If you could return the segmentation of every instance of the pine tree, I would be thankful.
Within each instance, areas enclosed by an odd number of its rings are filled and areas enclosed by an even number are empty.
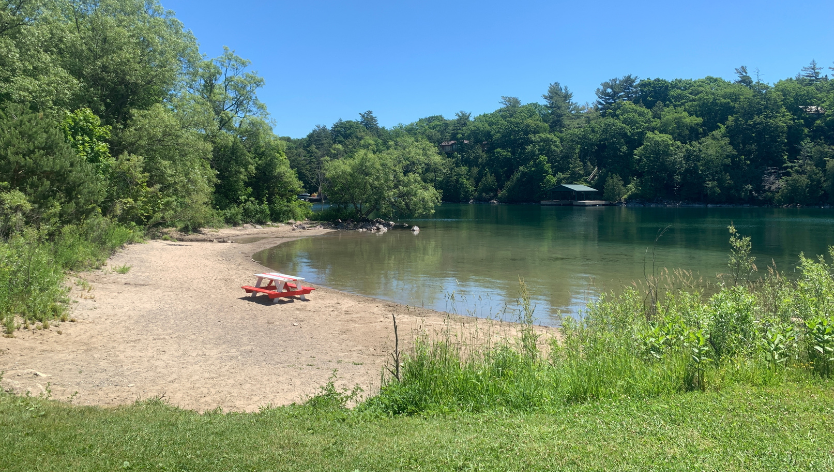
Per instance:
[[[14,104],[0,111],[0,184],[7,190],[17,190],[24,194],[28,201],[35,206],[35,214],[42,218],[58,218],[65,223],[78,221],[95,211],[103,195],[103,184],[99,179],[93,166],[77,155],[67,142],[57,122],[42,115],[30,112],[24,106]]]

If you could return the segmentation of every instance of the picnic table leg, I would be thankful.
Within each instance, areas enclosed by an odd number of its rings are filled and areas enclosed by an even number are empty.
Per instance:
[[[257,280],[255,287],[258,288],[260,287],[263,279],[262,277],[258,277]],[[258,292],[253,291],[251,295],[252,299],[253,298],[257,295]]]
[[[275,281],[276,288],[275,290],[279,292],[281,292],[285,291],[286,286],[286,282],[282,281],[280,281],[280,287],[279,285],[279,281]],[[278,301],[280,297],[277,297],[273,299],[273,304],[278,302]]]

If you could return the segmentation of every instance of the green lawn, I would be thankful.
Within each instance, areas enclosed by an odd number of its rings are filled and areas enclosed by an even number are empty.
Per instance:
[[[0,394],[0,471],[65,470],[380,470],[768,470],[834,470],[834,382],[790,383],[771,388],[735,387],[719,392],[679,394],[645,400],[600,401],[568,406],[555,411],[532,413],[489,413],[389,418],[343,410],[322,410],[307,406],[282,407],[255,414],[195,413],[152,402],[114,409],[78,407],[47,400]]]

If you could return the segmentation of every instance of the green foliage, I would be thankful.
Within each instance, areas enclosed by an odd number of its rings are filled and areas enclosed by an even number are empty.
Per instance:
[[[465,201],[467,195],[483,201],[503,195],[502,200],[510,202],[538,201],[539,185],[526,185],[524,174],[534,168],[558,182],[584,182],[602,188],[605,182],[595,182],[597,176],[617,175],[623,180],[624,198],[679,200],[709,203],[743,203],[812,205],[834,200],[833,132],[831,115],[819,111],[834,107],[834,81],[789,78],[772,87],[751,78],[743,66],[736,70],[740,80],[733,82],[711,76],[700,79],[637,79],[630,75],[604,82],[597,91],[598,100],[592,107],[574,104],[570,90],[558,82],[551,83],[543,97],[544,104],[522,104],[517,97],[502,97],[500,109],[472,118],[469,113],[459,112],[453,120],[436,114],[390,130],[363,125],[361,121],[337,121],[330,129],[320,126],[302,140],[288,140],[290,159],[310,192],[321,188],[323,159],[337,160],[363,149],[378,152],[403,133],[444,148],[443,178],[431,182],[447,201]],[[543,170],[537,160],[543,155],[548,161]]]
[[[751,241],[749,236],[740,236],[733,224],[728,227],[730,234],[730,242],[731,250],[728,265],[733,284],[738,284],[741,282],[749,282],[751,274],[757,270],[755,263],[755,257],[750,255],[752,246]]]
[[[699,140],[688,144],[683,150],[683,160],[685,164],[680,181],[681,186],[680,195],[684,198],[695,201],[716,202],[723,202],[733,197],[734,193],[730,172],[734,163],[739,165],[737,154],[730,143],[723,130],[718,130]]]
[[[190,123],[185,116],[160,104],[156,104],[146,110],[134,111],[129,122],[119,136],[119,148],[129,150],[129,154],[122,154],[116,162],[106,206],[120,221],[146,225],[172,225],[196,227],[211,221],[213,216],[209,210],[215,175],[209,164],[212,146],[195,130],[190,128]]]
[[[66,140],[70,143],[77,155],[95,166],[97,173],[102,176],[107,177],[112,166],[112,159],[107,141],[111,135],[111,128],[107,126],[102,126],[99,118],[89,108],[83,108],[66,114],[61,124]]]
[[[807,333],[810,339],[808,354],[811,363],[815,372],[823,376],[830,377],[834,371],[834,317],[823,317],[819,316],[806,320]]]
[[[436,178],[440,172],[437,151],[427,142],[414,140],[409,138],[392,142],[388,148],[381,152],[361,148],[352,156],[342,159],[326,162],[325,173],[327,180],[325,191],[331,203],[341,207],[350,206],[360,217],[367,217],[375,213],[382,216],[410,217],[434,213],[434,207],[440,203],[440,194],[427,180]]]
[[[665,198],[673,198],[676,194],[681,181],[679,172],[682,165],[682,145],[670,136],[654,132],[647,135],[644,144],[633,152],[637,162],[637,166],[642,175],[640,179],[640,188],[641,196],[648,199]]]
[[[46,231],[39,232],[31,228],[14,233],[0,244],[0,317],[7,335],[13,335],[14,331],[22,326],[37,322],[44,324],[57,319],[63,319],[67,302],[64,281],[65,270],[80,270],[92,267],[99,267],[118,248],[129,242],[137,241],[139,236],[135,231],[116,224],[102,217],[92,217],[77,225],[65,225],[57,235],[50,238]]]
[[[630,74],[620,78],[614,78],[602,83],[596,91],[597,101],[597,106],[605,113],[611,110],[617,104],[624,101],[633,101],[638,98],[639,89],[638,78]]]
[[[499,201],[503,202],[512,203],[531,201],[539,201],[544,199],[544,192],[557,184],[556,180],[550,173],[550,167],[545,156],[539,156],[538,158],[519,168],[512,176],[498,196]]]
[[[491,200],[497,196],[498,185],[494,176],[492,173],[487,172],[481,179],[477,186],[476,195],[477,200],[486,201]]]
[[[7,239],[13,234],[21,233],[33,208],[31,204],[23,193],[17,190],[13,190],[0,193],[0,238]]]
[[[620,202],[626,195],[626,190],[620,177],[616,174],[611,174],[605,180],[603,188],[604,188],[603,199],[612,202]]]
[[[95,212],[104,191],[93,166],[77,155],[66,141],[56,122],[42,115],[29,112],[24,106],[10,105],[0,111],[0,164],[0,180],[7,190],[16,190],[22,193],[33,206],[31,216],[43,223],[57,220],[68,222],[78,221]]]
[[[20,319],[25,323],[46,322],[60,317],[64,310],[64,304],[66,299],[65,290],[62,285],[64,273],[62,268],[53,262],[48,245],[43,244],[38,234],[31,229],[21,234],[14,235],[6,242],[0,243],[0,314],[6,335],[13,336],[15,330],[22,325],[15,322]]]
[[[310,407],[315,411],[338,412],[345,412],[348,406],[357,401],[362,390],[359,386],[355,386],[352,390],[344,389],[337,389],[335,382],[338,373],[334,371],[332,376],[324,386],[320,387],[318,392],[305,401],[304,405]]]
[[[346,207],[332,206],[321,211],[314,212],[310,217],[311,220],[318,221],[354,220],[362,218],[352,207]]]
[[[473,197],[475,191],[468,168],[464,166],[455,166],[453,162],[449,161],[449,164],[437,186],[441,194],[444,201],[453,202],[466,202]]]
[[[84,0],[77,2],[52,2],[44,5],[45,9],[41,25],[50,32],[55,43],[46,45],[50,55],[78,84],[72,96],[70,109],[89,108],[108,125],[122,125],[129,119],[133,110],[143,110],[172,97],[184,78],[182,73],[199,58],[196,40],[188,30],[156,1],[122,0]]]

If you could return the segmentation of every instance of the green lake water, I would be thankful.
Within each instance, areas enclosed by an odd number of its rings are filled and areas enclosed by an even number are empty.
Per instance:
[[[773,260],[780,271],[792,274],[801,251],[807,256],[824,254],[834,242],[834,209],[723,208],[550,207],[535,205],[485,205],[443,204],[431,218],[407,220],[422,230],[416,235],[406,230],[393,230],[381,235],[350,231],[297,240],[255,254],[255,260],[276,270],[305,277],[308,281],[344,291],[453,313],[514,320],[517,314],[511,310],[518,296],[518,277],[523,277],[532,296],[537,324],[557,324],[556,313],[579,315],[586,304],[604,293],[644,279],[644,270],[652,272],[652,249],[656,273],[663,268],[691,270],[696,276],[713,281],[717,273],[727,272],[729,224],[734,223],[739,232],[752,238],[753,254],[761,271]],[[668,229],[655,245],[658,232],[668,225]]]

